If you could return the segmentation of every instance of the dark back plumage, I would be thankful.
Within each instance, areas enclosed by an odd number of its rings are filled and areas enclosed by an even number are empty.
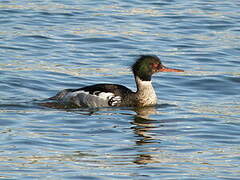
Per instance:
[[[128,94],[133,92],[128,88],[122,85],[114,84],[95,84],[97,85],[92,85],[77,89],[73,90],[75,91],[79,91],[82,90],[90,93],[91,94],[96,94],[98,92],[110,92],[116,95],[117,96],[122,96],[124,94]]]

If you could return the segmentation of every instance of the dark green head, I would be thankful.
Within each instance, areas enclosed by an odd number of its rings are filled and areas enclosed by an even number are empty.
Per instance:
[[[141,55],[132,66],[132,70],[135,76],[138,76],[141,80],[145,81],[149,81],[151,80],[151,76],[156,72],[156,68],[159,69],[162,65],[160,60],[157,56],[153,55]]]
[[[151,76],[155,73],[160,72],[183,72],[183,70],[173,69],[167,68],[163,65],[162,64],[160,60],[157,56],[153,55],[141,55],[132,66],[132,70],[135,76],[138,76],[141,80],[145,81],[149,81],[151,80]]]

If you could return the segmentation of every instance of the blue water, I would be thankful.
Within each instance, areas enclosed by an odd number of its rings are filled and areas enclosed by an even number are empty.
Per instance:
[[[120,1],[89,1],[49,0],[45,1],[11,0],[1,0],[0,5],[0,171],[0,178],[5,179],[131,179],[139,180],[148,179],[205,179],[209,180],[232,179],[240,179],[240,74],[240,2],[235,0],[223,1],[213,0],[177,1],[173,0],[149,1],[130,0]],[[160,57],[165,65],[174,68],[184,69],[185,73],[163,73],[153,76],[153,82],[158,98],[158,106],[137,109],[133,108],[70,109],[52,108],[39,105],[41,101],[66,88],[76,88],[97,83],[119,83],[135,90],[134,80],[129,67],[140,54],[154,54]]]

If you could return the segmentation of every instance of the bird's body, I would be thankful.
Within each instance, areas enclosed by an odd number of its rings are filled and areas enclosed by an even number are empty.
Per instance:
[[[136,93],[130,90],[130,89],[124,86],[116,84],[98,84],[77,89],[66,89],[59,92],[56,96],[49,98],[51,99],[67,105],[73,105],[79,107],[91,107],[95,108],[95,107],[132,106],[142,107],[145,106],[154,106],[157,102],[157,97],[151,82],[151,76],[155,73],[161,71],[169,71],[180,72],[183,70],[171,69],[167,68],[162,65],[160,59],[156,56],[152,56],[146,55],[142,56],[133,64],[132,69],[135,78],[137,89]]]

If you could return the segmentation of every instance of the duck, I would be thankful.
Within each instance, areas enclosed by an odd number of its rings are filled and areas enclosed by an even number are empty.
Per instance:
[[[134,76],[137,90],[133,91],[125,86],[117,84],[104,84],[106,83],[92,85],[83,87],[76,89],[65,89],[61,91],[54,96],[49,98],[50,100],[54,100],[61,104],[68,105],[76,107],[88,107],[92,108],[105,107],[138,107],[153,106],[157,104],[157,97],[154,89],[152,85],[152,75],[159,72],[184,72],[183,70],[177,69],[169,68],[163,65],[160,59],[155,55],[140,55],[136,60],[131,67],[132,72]]]

